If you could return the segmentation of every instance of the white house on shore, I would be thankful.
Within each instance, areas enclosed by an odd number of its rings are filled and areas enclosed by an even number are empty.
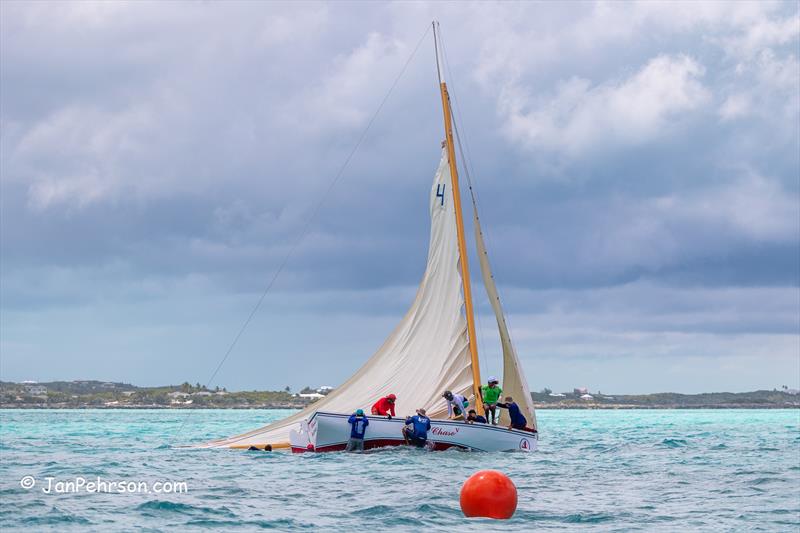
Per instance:
[[[301,398],[310,399],[318,399],[323,398],[326,396],[317,392],[313,392],[315,393],[301,393],[297,395]]]
[[[23,388],[27,394],[35,396],[47,395],[47,390],[46,386],[41,385],[35,382],[25,382]]]

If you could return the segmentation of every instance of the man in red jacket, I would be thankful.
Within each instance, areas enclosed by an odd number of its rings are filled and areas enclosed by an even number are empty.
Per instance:
[[[393,393],[378,400],[371,408],[371,414],[381,416],[387,416],[391,418],[395,416],[395,403],[396,397]]]

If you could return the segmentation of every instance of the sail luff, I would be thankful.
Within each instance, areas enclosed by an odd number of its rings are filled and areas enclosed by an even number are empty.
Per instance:
[[[457,231],[459,259],[467,324],[473,381],[474,406],[482,412],[482,400],[480,392],[481,380],[477,347],[475,322],[470,280],[468,259],[461,204],[454,144],[453,138],[451,112],[449,98],[446,84],[443,80],[440,84],[442,101],[448,160],[450,170]]]

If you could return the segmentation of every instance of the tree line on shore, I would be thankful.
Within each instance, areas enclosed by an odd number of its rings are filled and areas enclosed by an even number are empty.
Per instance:
[[[211,389],[198,383],[149,387],[140,387],[127,383],[79,380],[39,383],[29,382],[17,383],[0,381],[0,407],[118,408],[135,407],[174,408],[282,408],[297,409],[307,406],[319,397],[311,387],[306,386],[297,394],[293,394],[289,386],[279,391],[229,391],[225,388],[215,387]],[[735,393],[721,392],[693,394],[665,393],[634,395],[613,395],[579,389],[566,393],[554,393],[549,387],[531,394],[537,408],[800,408],[800,395],[797,391],[784,387],[780,389]]]

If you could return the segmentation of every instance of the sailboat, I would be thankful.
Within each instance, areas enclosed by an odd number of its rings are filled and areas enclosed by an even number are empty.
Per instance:
[[[501,408],[499,425],[473,424],[448,419],[446,402],[441,396],[445,390],[464,395],[478,412],[482,412],[480,387],[481,381],[472,294],[453,131],[451,101],[439,64],[441,46],[434,22],[434,38],[445,134],[440,160],[428,196],[431,227],[426,269],[413,302],[403,318],[378,349],[347,381],[313,404],[288,418],[246,433],[197,445],[202,448],[262,449],[268,445],[275,449],[288,449],[300,453],[344,450],[350,434],[349,415],[359,408],[367,412],[375,401],[391,393],[396,395],[396,411],[401,418],[370,416],[364,442],[365,449],[406,444],[402,432],[405,415],[412,415],[419,407],[426,410],[432,426],[428,434],[428,448],[438,450],[454,447],[474,451],[534,451],[538,442],[538,426],[529,388],[510,336],[489,261],[474,195],[472,199],[472,222],[483,283],[495,315],[503,352],[504,370],[502,385],[505,397],[512,397],[529,423],[526,430],[510,429],[507,412]]]

